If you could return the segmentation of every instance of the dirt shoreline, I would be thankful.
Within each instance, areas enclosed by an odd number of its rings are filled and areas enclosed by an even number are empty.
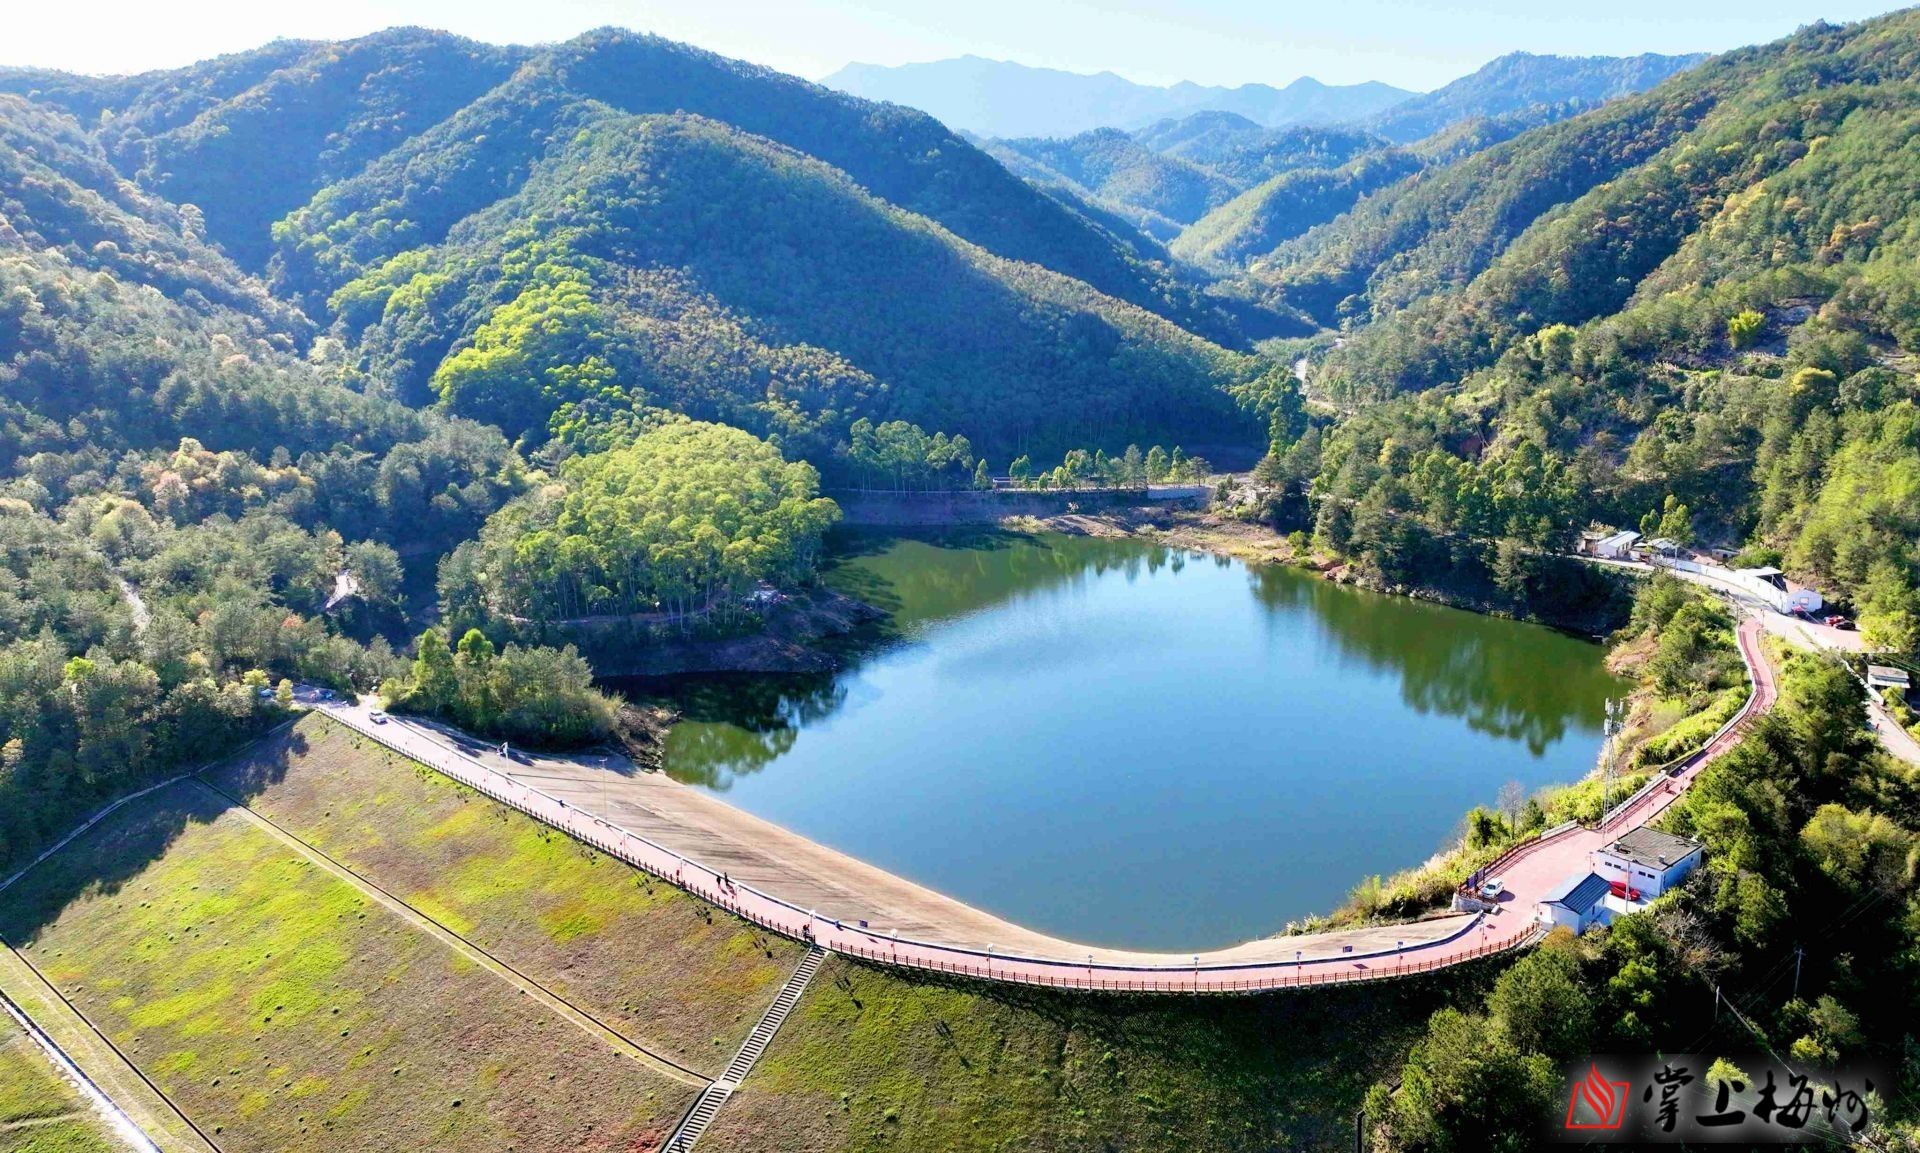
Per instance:
[[[1521,616],[1474,598],[1429,585],[1394,585],[1368,579],[1349,564],[1309,552],[1304,556],[1297,552],[1285,536],[1266,526],[1207,511],[1140,509],[1117,513],[1072,513],[1043,517],[1010,517],[1002,525],[1019,531],[1047,531],[1112,538],[1130,537],[1260,564],[1285,564],[1337,583],[1503,619],[1523,620],[1587,639],[1601,639],[1587,621],[1536,616]]]
[[[630,638],[609,632],[597,636],[584,630],[571,638],[594,667],[598,678],[615,680],[715,673],[828,673],[842,666],[842,657],[828,644],[884,617],[883,613],[869,604],[826,588],[818,586],[785,594],[764,612],[764,628],[758,631],[718,637],[695,636]]]

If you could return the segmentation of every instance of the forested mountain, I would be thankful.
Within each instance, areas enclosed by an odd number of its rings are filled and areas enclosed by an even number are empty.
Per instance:
[[[1284,246],[1256,266],[1256,272],[1279,287],[1287,301],[1332,326],[1349,317],[1368,319],[1390,316],[1433,291],[1472,279],[1536,219],[1643,163],[1698,126],[1713,108],[1715,98],[1703,89],[1701,77],[1721,74],[1709,67],[1649,96],[1623,100],[1571,120],[1531,131],[1454,164],[1428,172],[1371,197],[1343,217]]]
[[[1730,232],[1784,240],[1769,276],[1795,265],[1817,267],[1827,235],[1811,241],[1793,220],[1754,221],[1745,200],[1830,166],[1821,151],[1883,134],[1878,116],[1898,116],[1909,55],[1901,16],[1842,29],[1817,26],[1774,45],[1728,53],[1649,92],[1520,137],[1374,198],[1346,218],[1277,252],[1265,270],[1291,301],[1329,322],[1341,314],[1377,320],[1327,366],[1343,390],[1378,391],[1429,386],[1490,362],[1489,351],[1548,322],[1577,323],[1621,309],[1669,260],[1723,247]],[[1898,150],[1872,165],[1849,165],[1839,175],[1846,183],[1809,203],[1819,217],[1842,225],[1847,188],[1900,161]],[[1890,203],[1871,203],[1876,238],[1911,208],[1896,194]],[[1727,273],[1753,275],[1752,264],[1718,269],[1717,291],[1727,291]]]
[[[1367,127],[1398,144],[1412,144],[1464,120],[1505,115],[1537,105],[1595,105],[1622,96],[1641,92],[1705,60],[1705,54],[1675,55],[1645,54],[1633,57],[1560,57],[1518,52],[1499,57],[1478,70],[1429,93],[1413,96],[1366,122]]]
[[[1233,87],[1205,86],[1188,82],[1172,85],[1167,90],[1175,99],[1174,105],[1154,119],[1186,112],[1215,110],[1238,114],[1270,127],[1335,125],[1363,120],[1412,96],[1409,91],[1376,80],[1344,85],[1328,84],[1303,76],[1279,87],[1255,83]]]
[[[802,454],[825,460],[859,415],[900,419],[967,436],[995,458],[1129,436],[1142,428],[1175,426],[1219,432],[1238,420],[1223,388],[1252,370],[1238,359],[1163,320],[1044,268],[1006,261],[864,191],[844,174],[814,159],[699,116],[604,116],[534,167],[520,191],[452,229],[448,242],[394,259],[334,294],[334,305],[350,333],[363,334],[370,371],[416,401],[431,399],[516,433],[560,428],[585,417],[613,418],[655,405],[780,436]]]
[[[0,94],[0,239],[34,250],[61,249],[120,279],[151,286],[166,295],[192,293],[251,320],[260,332],[276,332],[290,346],[311,336],[311,325],[297,310],[273,298],[264,286],[236,268],[219,249],[205,239],[198,212],[179,208],[147,193],[120,175],[97,142],[62,112],[14,96]]]
[[[1234,182],[1242,190],[1281,172],[1310,167],[1335,167],[1363,153],[1388,146],[1383,138],[1357,128],[1317,126],[1269,128],[1232,113],[1204,112],[1177,119],[1165,119],[1131,134],[1139,144],[1163,155],[1199,165]]]
[[[902,109],[878,108],[780,74],[651,37],[604,30],[541,53],[505,84],[378,160],[358,175],[325,190],[276,230],[279,263],[275,283],[312,301],[402,249],[439,241],[458,220],[512,193],[547,149],[609,109],[633,113],[682,111],[712,118],[785,145],[839,168],[876,195],[910,211],[921,212],[1001,256],[1046,265],[1120,297],[1206,328],[1192,297],[1163,273],[1132,259],[1095,226],[1031,189],[928,117]]]
[[[340,44],[288,42],[190,67],[90,85],[44,74],[0,71],[0,89],[47,99],[98,126],[97,139],[118,168],[154,195],[201,210],[208,235],[244,266],[259,271],[270,253],[270,226],[326,185],[341,180],[502,82],[529,53],[523,48],[496,48],[421,29],[395,29]]]
[[[1461,120],[1411,146],[1407,149],[1435,166],[1444,165],[1485,150],[1527,131],[1563,120],[1590,110],[1593,105],[1578,100],[1552,104],[1534,104],[1513,112]]]
[[[879,108],[783,75],[654,38],[606,30],[546,50],[496,49],[438,33],[399,30],[341,44],[286,44],[150,77],[96,80],[29,72],[0,73],[0,85],[80,114],[120,172],[149,191],[199,208],[209,237],[254,271],[272,259],[275,287],[319,314],[327,294],[380,260],[440,238],[461,218],[511,194],[548,147],[608,108],[628,112],[694,112],[763,135],[835,165],[885,200],[928,215],[1001,256],[1046,265],[1217,338],[1233,340],[1232,325],[1166,269],[1143,262],[1096,223],[1027,186],[928,117],[902,109]]]
[[[1042,137],[984,142],[984,147],[1013,172],[1044,188],[1065,190],[1080,201],[1117,216],[1159,241],[1169,242],[1190,225],[1259,182],[1281,174],[1338,168],[1364,155],[1387,156],[1384,139],[1360,130],[1310,127],[1265,128],[1232,113],[1203,113],[1179,120],[1165,120],[1130,136],[1115,129],[1099,129],[1064,139]],[[1385,163],[1370,166],[1369,173],[1395,166],[1395,158],[1387,157]],[[1319,219],[1329,219],[1352,203],[1351,198]]]
[[[1313,474],[1323,532],[1403,577],[1430,532],[1551,544],[1591,518],[1636,525],[1751,549],[1855,604],[1870,643],[1905,652],[1920,644],[1920,512],[1911,495],[1920,467],[1914,355],[1920,352],[1920,296],[1912,273],[1920,253],[1920,86],[1920,11],[1845,26],[1813,25],[1780,42],[1719,56],[1647,93],[1533,132],[1366,200],[1350,215],[1282,248],[1267,272],[1288,298],[1352,329],[1313,369],[1313,387],[1351,402],[1379,401],[1328,435],[1293,466]]]
[[[1223,111],[1202,111],[1179,117],[1166,118],[1131,132],[1135,140],[1157,152],[1211,166],[1250,143],[1259,142],[1277,131],[1236,113]]]
[[[1367,195],[1388,188],[1428,168],[1443,167],[1529,130],[1570,117],[1622,94],[1641,91],[1702,57],[1568,58],[1514,54],[1428,95],[1414,97],[1366,124],[1368,131],[1350,130],[1343,139],[1371,144],[1314,165],[1287,165],[1262,174],[1259,183],[1190,225],[1169,247],[1175,255],[1200,265],[1239,266],[1265,256],[1282,244],[1353,209]],[[1164,141],[1169,152],[1187,158],[1215,155],[1214,168],[1234,168],[1257,148],[1259,137],[1234,124],[1169,122],[1139,134],[1141,141]]]
[[[0,727],[0,863],[8,863],[83,810],[185,760],[200,761],[280,715],[269,685],[289,676],[342,685],[380,677],[390,654],[377,632],[402,614],[402,550],[450,549],[523,485],[524,465],[497,431],[368,395],[345,365],[338,340],[313,341],[307,320],[198,238],[198,215],[156,199],[115,173],[102,150],[63,111],[0,95]],[[358,583],[353,602],[324,610],[342,572]]]
[[[1366,153],[1336,168],[1303,168],[1285,172],[1253,188],[1192,224],[1170,244],[1170,251],[1181,258],[1200,264],[1237,264],[1270,251],[1282,243],[1342,214],[1367,194],[1393,184],[1421,170],[1422,159],[1404,149],[1386,148]]]
[[[1315,130],[1337,145],[1316,162],[1275,165],[1273,174],[1187,226],[1167,247],[1174,255],[1198,265],[1238,267],[1266,256],[1286,241],[1354,209],[1363,197],[1409,179],[1429,168],[1439,168],[1482,151],[1530,129],[1575,115],[1589,107],[1579,101],[1556,104],[1534,104],[1515,112],[1460,121],[1407,149],[1391,145],[1381,137],[1356,130]],[[1221,153],[1223,166],[1256,171],[1269,165],[1244,163],[1249,160],[1266,160],[1255,137],[1230,146],[1231,132],[1202,132],[1190,138],[1176,138],[1171,147],[1179,153]]]
[[[1429,165],[1444,165],[1518,134],[1648,87],[1702,60],[1703,56],[1543,57],[1518,52],[1431,93],[1406,98],[1378,116],[1314,113],[1263,122],[1258,106],[1242,114],[1248,100],[1210,98],[1201,111],[1167,117],[1127,134],[1108,126],[1064,137],[1056,133],[987,141],[985,148],[1014,172],[1043,187],[1063,189],[1083,203],[1111,213],[1168,245],[1176,256],[1203,265],[1236,265],[1264,255],[1286,241],[1353,208],[1361,197],[1394,184]],[[1103,97],[1103,108],[1131,110],[1135,93]],[[978,82],[999,92],[1000,70]],[[1418,142],[1422,146],[1407,152],[1393,147]],[[1286,91],[1304,93],[1304,81]]]
[[[1118,215],[1157,240],[1168,241],[1184,227],[1234,195],[1239,185],[1221,173],[1151,150],[1123,132],[1108,127],[1064,139],[1038,137],[984,142],[983,147],[1015,174],[1042,187],[1061,187],[1082,199]]]
[[[1196,264],[1227,269],[1265,256],[1278,246],[1353,209],[1365,195],[1387,188],[1427,168],[1444,166],[1530,129],[1577,114],[1622,94],[1637,92],[1699,61],[1700,57],[1568,58],[1514,54],[1431,94],[1409,98],[1364,126],[1271,127],[1232,111],[1210,110],[1164,119],[1128,134],[1108,127],[1064,138],[1044,136],[986,141],[984,147],[1015,173],[1044,188],[1063,190],[1078,202],[1116,217],[1161,242],[1176,256]]]
[[[1087,75],[967,56],[952,59],[889,67],[855,62],[821,81],[828,86],[867,99],[904,105],[927,112],[954,129],[991,137],[1067,137],[1103,127],[1133,129],[1164,119],[1210,110],[1230,112],[1269,127],[1299,124],[1329,124],[1370,118],[1413,94],[1378,82],[1330,86],[1305,76],[1279,88],[1259,83],[1229,88],[1186,83],[1163,87],[1138,84],[1110,72]]]

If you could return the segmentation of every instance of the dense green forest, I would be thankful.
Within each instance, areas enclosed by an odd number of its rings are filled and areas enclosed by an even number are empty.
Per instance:
[[[209,245],[198,213],[151,195],[117,174],[101,146],[60,113],[10,96],[0,103],[0,337],[0,781],[0,867],[99,801],[162,773],[207,759],[283,715],[275,688],[292,679],[336,686],[369,685],[393,666],[391,638],[406,615],[406,560],[456,545],[526,484],[526,465],[497,430],[402,405],[365,388],[338,340],[315,336],[309,322]],[[358,591],[329,606],[343,577]]]
[[[462,224],[446,243],[399,256],[335,292],[330,303],[349,332],[362,333],[367,368],[417,403],[433,393],[450,410],[537,437],[583,408],[602,416],[652,404],[778,436],[800,454],[825,459],[859,416],[901,419],[963,434],[994,456],[1123,438],[1156,428],[1245,437],[1244,421],[1225,390],[1251,371],[1246,359],[1048,269],[1004,260],[865,192],[836,169],[711,120],[677,116],[604,116],[537,165],[518,193]]]
[[[1911,11],[1695,61],[1506,62],[1365,125],[1270,129],[1224,112],[1073,138],[972,144],[925,117],[650,37],[603,30],[556,47],[498,48],[413,29],[337,44],[286,42],[164,73],[100,78],[0,69],[0,871],[105,799],[218,754],[285,718],[294,683],[385,691],[392,703],[521,743],[581,744],[619,738],[623,715],[564,632],[596,618],[674,630],[754,628],[754,604],[812,579],[823,532],[838,516],[820,489],[1128,486],[1211,475],[1190,451],[1269,450],[1252,475],[1221,484],[1255,517],[1368,582],[1596,632],[1622,621],[1644,659],[1639,772],[1716,728],[1743,699],[1725,614],[1667,581],[1640,590],[1563,555],[1591,522],[1630,526],[1779,566],[1849,606],[1871,647],[1910,659],[1920,641],[1920,17]],[[1797,940],[1788,909],[1835,910],[1804,996],[1753,1014],[1766,1043],[1820,1062],[1859,1054],[1912,1067],[1915,810],[1911,775],[1867,743],[1855,687],[1835,666],[1794,658],[1781,711],[1708,772],[1670,821],[1709,844],[1707,876],[1664,909],[1593,941],[1557,941],[1513,964],[1483,1010],[1443,1012],[1367,1113],[1380,1149],[1512,1148],[1551,1061],[1581,1046],[1674,1044],[1697,1022],[1699,972],[1733,988],[1770,990]],[[1546,819],[1481,811],[1468,832],[1489,850]]]
[[[1304,168],[1287,171],[1260,184],[1194,222],[1173,241],[1169,251],[1194,263],[1233,265],[1272,251],[1282,243],[1346,212],[1368,193],[1394,184],[1424,167],[1414,154],[1394,147],[1369,151],[1336,168]]]
[[[1361,154],[1387,148],[1386,140],[1365,131],[1321,127],[1266,128],[1230,113],[1201,113],[1181,120],[1165,122],[1130,135],[1115,128],[1093,130],[1067,139],[1031,138],[988,141],[984,147],[1016,174],[1044,188],[1057,188],[1119,217],[1160,242],[1172,241],[1192,224],[1254,184],[1283,173],[1343,165]]]
[[[1012,172],[1039,186],[1057,186],[1125,218],[1147,235],[1164,242],[1178,235],[1181,229],[1234,195],[1238,184],[1227,176],[1200,165],[1153,150],[1119,129],[1102,128],[1063,140],[1044,137],[989,141],[983,147]]]
[[[1396,144],[1411,145],[1467,120],[1500,117],[1539,107],[1566,104],[1592,106],[1653,87],[1670,76],[1699,64],[1705,58],[1702,54],[1672,55],[1645,54],[1633,57],[1560,57],[1519,52],[1501,56],[1473,73],[1427,93],[1400,102],[1365,123],[1368,128]]]
[[[1278,172],[1189,224],[1167,245],[1170,254],[1196,265],[1221,271],[1262,262],[1289,241],[1355,210],[1366,197],[1378,191],[1400,196],[1399,186],[1410,185],[1427,173],[1486,150],[1528,130],[1568,118],[1598,105],[1599,101],[1569,100],[1528,104],[1510,111],[1450,121],[1440,131],[1403,148],[1370,133],[1352,133],[1349,138],[1361,144],[1340,160],[1338,152],[1306,163],[1281,167]],[[1302,310],[1267,297],[1267,303],[1286,315],[1296,315]]]
[[[440,566],[441,601],[456,624],[506,620],[539,624],[579,617],[657,615],[676,620],[737,610],[744,596],[761,582],[790,585],[811,580],[823,532],[839,515],[833,502],[817,496],[818,474],[805,462],[787,462],[768,443],[728,426],[673,420],[644,433],[622,447],[571,459],[558,477],[491,516],[477,539],[459,546]]]
[[[655,38],[604,29],[534,55],[506,81],[319,194],[275,226],[275,282],[317,310],[326,293],[405,250],[442,241],[461,220],[514,193],[553,148],[605,113],[698,115],[818,159],[873,194],[1004,258],[1043,265],[1216,337],[1226,335],[1228,324],[1170,269],[1137,261],[1094,225],[1045,198],[924,114],[849,98],[797,79]]]
[[[1920,228],[1912,185],[1919,16],[1905,12],[1853,27],[1812,26],[1781,43],[1721,56],[1644,94],[1530,133],[1365,202],[1351,214],[1286,246],[1271,273],[1294,303],[1316,309],[1351,289],[1334,310],[1351,331],[1313,366],[1312,390],[1362,408],[1309,443],[1284,446],[1271,468],[1312,488],[1311,525],[1332,549],[1355,554],[1394,580],[1407,580],[1405,537],[1458,535],[1559,547],[1591,520],[1635,526],[1674,498],[1680,539],[1754,549],[1854,605],[1871,644],[1903,652],[1920,644],[1913,501],[1916,343],[1920,327],[1911,275]],[[1503,492],[1528,505],[1518,520],[1499,508]]]
[[[440,628],[428,628],[414,641],[415,658],[381,683],[381,695],[391,708],[444,719],[470,732],[526,745],[576,747],[606,742],[617,735],[622,725],[622,703],[594,688],[592,667],[570,644],[558,649],[509,643],[500,651],[481,629],[469,628],[454,647]]]
[[[56,75],[0,72],[0,91],[31,92],[89,124],[99,122],[98,140],[117,168],[157,197],[199,208],[208,234],[244,267],[258,270],[268,261],[273,222],[307,202],[319,189],[356,173],[373,160],[506,80],[529,54],[527,49],[494,47],[422,29],[393,29],[341,44],[287,41],[187,68],[92,84]]]
[[[1133,133],[1133,138],[1143,146],[1163,156],[1196,165],[1223,178],[1237,189],[1244,189],[1280,173],[1296,169],[1335,167],[1366,152],[1386,146],[1384,138],[1360,129],[1337,126],[1304,126],[1268,128],[1228,112],[1209,112],[1160,123]]]
[[[1317,123],[1270,127],[1230,111],[1210,110],[1160,121],[1130,134],[1109,126],[1064,138],[1037,137],[986,141],[985,148],[1013,172],[1106,218],[1119,221],[1167,245],[1173,257],[1209,268],[1233,267],[1265,256],[1287,241],[1352,209],[1361,198],[1431,166],[1444,166],[1532,128],[1575,115],[1619,96],[1639,92],[1696,63],[1702,57],[1566,58],[1507,55],[1431,93],[1407,98],[1376,117],[1349,123]],[[1265,336],[1272,330],[1255,322],[1248,330]]]
[[[1879,751],[1868,732],[1858,684],[1841,664],[1808,653],[1785,655],[1781,704],[1729,754],[1714,761],[1661,823],[1705,843],[1704,875],[1609,929],[1577,938],[1561,929],[1501,975],[1482,1009],[1438,1011],[1396,1076],[1369,1093],[1365,1121],[1375,1150],[1532,1149],[1540,1119],[1564,1104],[1562,1062],[1593,1052],[1766,1053],[1821,1069],[1868,1061],[1884,1071],[1872,1148],[1904,1148],[1914,1104],[1908,1087],[1920,1072],[1920,1043],[1913,1034],[1920,905],[1914,886],[1914,848],[1920,833],[1911,769]],[[1722,612],[1685,586],[1669,581],[1644,586],[1629,637],[1657,641],[1660,652],[1641,667],[1649,689],[1691,691],[1716,685],[1734,659]],[[1505,826],[1499,814],[1484,814],[1497,833]]]

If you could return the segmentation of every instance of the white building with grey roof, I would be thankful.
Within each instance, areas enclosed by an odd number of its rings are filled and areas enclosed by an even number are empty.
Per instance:
[[[1592,853],[1592,871],[1611,883],[1617,893],[1623,885],[1630,901],[1649,901],[1685,879],[1701,863],[1703,847],[1700,842],[1649,828],[1638,828]]]

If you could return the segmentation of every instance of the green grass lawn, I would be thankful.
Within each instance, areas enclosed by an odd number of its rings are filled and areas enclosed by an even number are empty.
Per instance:
[[[1350,1149],[1353,1116],[1369,1084],[1400,1058],[1434,1009],[1456,997],[1472,997],[1493,975],[1484,965],[1406,982],[1250,998],[1092,997],[900,976],[834,959],[822,971],[767,1054],[702,1142],[704,1153],[812,1153],[817,1150],[1020,1150],[1097,1151]]]
[[[0,904],[0,934],[17,947],[226,1150],[620,1150],[649,1147],[671,1129],[692,1094],[537,1004],[291,850],[197,786],[182,783],[133,803],[27,876]]]
[[[311,717],[207,777],[269,819],[650,1049],[716,1077],[799,960],[802,950],[579,843],[323,718]]]
[[[10,1018],[0,1014],[0,1153],[116,1153],[125,1147],[109,1136],[105,1127],[82,1096],[59,1073],[35,1043]]]
[[[129,808],[36,871],[0,904],[1,929],[228,1150],[649,1150],[665,1139],[691,1092],[616,1054],[325,872],[195,786],[178,786]],[[1493,978],[1491,965],[1385,985],[1253,998],[1105,998],[948,982],[831,960],[701,1146],[717,1153],[816,1153],[827,1150],[1254,1150],[1351,1147],[1351,1116],[1371,1081],[1398,1062],[1435,1007],[1476,996]],[[797,960],[800,951],[317,717],[308,719],[207,776],[274,822],[645,1045],[695,1068],[718,1070]]]

